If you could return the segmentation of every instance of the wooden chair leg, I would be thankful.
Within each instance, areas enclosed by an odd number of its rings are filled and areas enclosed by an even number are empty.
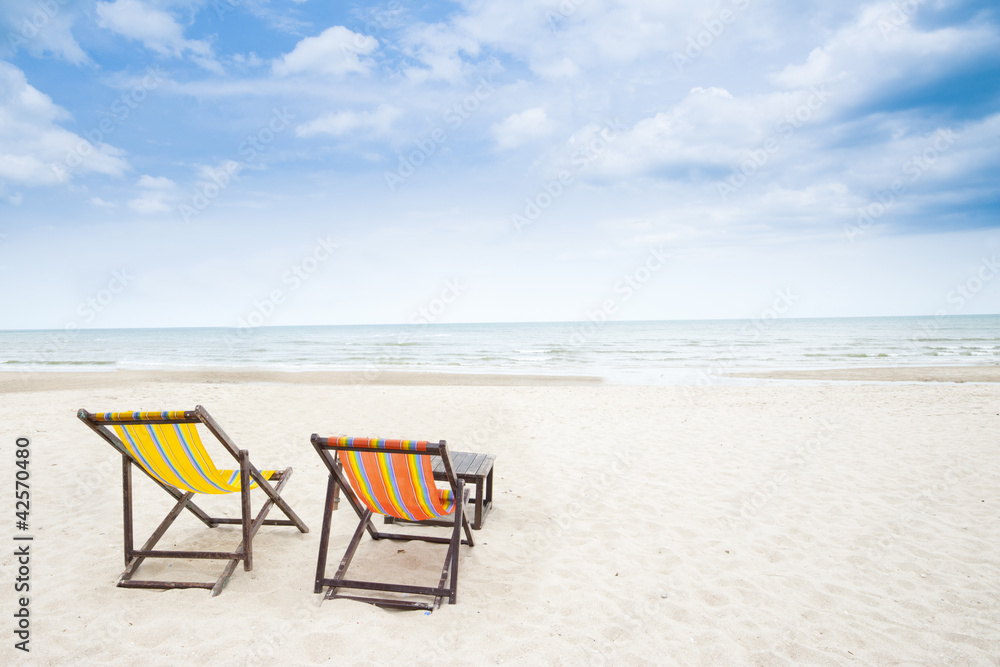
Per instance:
[[[152,551],[158,541],[172,524],[184,509],[194,494],[189,491],[179,500],[139,551],[131,550],[133,557],[127,565],[125,570],[119,580],[119,586],[130,579],[147,556],[141,555]]]
[[[449,556],[452,558],[449,604],[457,604],[457,589],[461,535],[463,528],[468,531],[468,522],[464,510],[468,495],[468,490],[464,488],[464,481],[458,479],[458,497],[455,504],[455,522]],[[466,532],[469,538],[471,543],[471,532]]]
[[[251,522],[250,480],[248,450],[240,450],[241,482],[241,499],[244,565],[244,570],[248,571],[252,570],[252,545]]]
[[[332,473],[328,479],[325,505],[323,521],[321,528],[319,551],[314,589],[315,594],[322,592],[322,580],[325,574],[327,560],[333,505],[333,501],[337,483]]]
[[[365,510],[364,514],[339,566],[334,578],[339,580],[344,578],[344,575],[351,563],[362,538],[366,527],[371,518],[372,514],[370,510]]]
[[[122,454],[123,507],[124,551],[124,557],[125,565],[127,568],[132,558],[132,553],[134,549],[133,534],[132,493],[131,463],[127,456]]]

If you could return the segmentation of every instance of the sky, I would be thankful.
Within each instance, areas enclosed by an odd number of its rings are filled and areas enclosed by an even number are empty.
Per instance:
[[[578,0],[340,3],[311,0],[2,0],[0,12],[0,329],[540,321],[753,318],[778,304],[785,318],[1000,313],[1000,114],[1000,9],[994,2],[922,1],[813,3],[755,0],[708,2]]]

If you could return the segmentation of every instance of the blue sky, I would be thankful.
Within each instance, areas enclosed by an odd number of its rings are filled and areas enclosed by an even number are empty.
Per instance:
[[[0,9],[0,274],[4,289],[0,328],[207,326],[358,323],[582,320],[613,300],[612,319],[756,318],[782,293],[795,295],[788,317],[1000,313],[1000,280],[993,281],[995,257],[1000,255],[1000,17],[995,2],[844,2],[831,6],[759,0],[708,2],[552,0],[533,2],[369,3],[245,0],[5,0]]]

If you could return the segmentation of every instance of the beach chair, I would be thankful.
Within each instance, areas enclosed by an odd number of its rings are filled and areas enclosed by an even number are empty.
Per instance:
[[[213,597],[220,593],[241,560],[246,571],[252,570],[252,541],[260,526],[294,526],[304,533],[309,530],[280,495],[292,472],[291,466],[282,471],[259,470],[250,463],[248,452],[238,448],[201,405],[190,411],[90,413],[81,409],[77,416],[121,454],[124,516],[124,558],[126,567],[117,585],[124,588],[162,589],[204,588],[211,590]],[[209,527],[230,524],[242,526],[242,541],[234,551],[170,551],[154,550],[156,543],[185,509]],[[133,544],[132,483],[131,470],[134,465],[178,501],[141,548],[135,549]],[[136,580],[132,578],[145,558],[228,560],[225,569],[215,582],[160,581]],[[213,518],[191,501],[195,494],[225,494],[239,493],[241,498],[241,518]],[[203,424],[238,463],[238,470],[218,470],[200,440],[196,424]],[[251,514],[251,490],[258,487],[268,496],[256,517]],[[274,504],[286,515],[288,519],[265,519]],[[273,488],[269,481],[278,482]]]
[[[432,610],[440,606],[442,598],[447,597],[450,604],[456,604],[460,544],[475,546],[467,516],[463,513],[469,491],[455,474],[445,441],[434,443],[423,441],[336,437],[323,437],[313,434],[310,440],[329,472],[314,591],[321,594],[323,587],[329,587],[324,599],[353,599],[386,608]],[[346,572],[366,531],[375,540],[417,540],[448,545],[438,587],[408,585],[346,579]],[[332,513],[341,489],[361,520],[333,578],[325,576]],[[380,533],[373,520],[376,513],[412,522],[430,521],[454,514],[454,524],[449,537],[420,534]],[[388,592],[432,597],[433,603],[416,600],[339,594],[338,589]],[[450,488],[440,490],[435,484],[431,461],[431,455],[440,455]],[[460,539],[463,531],[467,539]]]

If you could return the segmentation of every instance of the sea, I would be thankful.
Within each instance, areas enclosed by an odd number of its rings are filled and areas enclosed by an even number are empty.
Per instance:
[[[345,370],[350,371],[392,370],[430,372],[597,376],[610,383],[650,385],[671,384],[739,383],[728,374],[772,370],[823,369],[881,366],[953,366],[1000,365],[1000,314],[938,317],[891,317],[680,321],[642,321],[316,326],[217,328],[101,329],[0,331],[0,369],[7,372],[220,369],[299,371]]]

